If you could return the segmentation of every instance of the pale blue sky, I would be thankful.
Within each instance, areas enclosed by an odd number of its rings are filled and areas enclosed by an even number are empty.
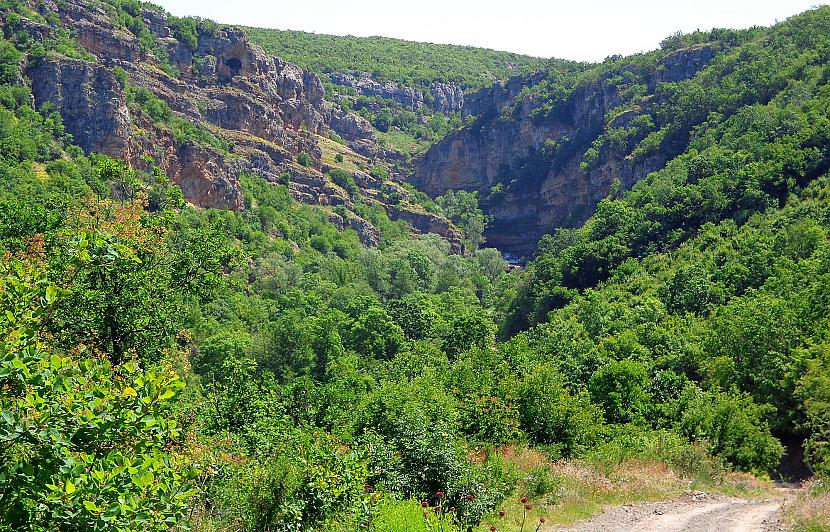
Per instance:
[[[600,60],[615,53],[628,54],[655,48],[664,37],[679,30],[684,32],[715,27],[741,28],[756,25],[769,25],[822,3],[818,0],[506,0],[496,2],[485,0],[417,0],[405,3],[386,0],[280,0],[269,2],[250,0],[154,0],[176,15],[196,15],[225,23],[343,35],[379,35],[421,41],[473,45],[540,56],[584,60]]]

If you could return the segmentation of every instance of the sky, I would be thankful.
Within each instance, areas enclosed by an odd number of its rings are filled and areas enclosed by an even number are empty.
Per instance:
[[[252,0],[153,0],[175,15],[209,18],[221,23],[306,31],[329,34],[365,36],[378,35],[426,42],[471,45],[538,56],[590,61],[599,61],[612,54],[629,54],[657,48],[663,38],[678,31],[708,30],[714,27],[743,28],[755,25],[770,25],[825,2],[818,0],[547,0],[419,0],[403,3],[390,0],[278,0],[267,2]]]

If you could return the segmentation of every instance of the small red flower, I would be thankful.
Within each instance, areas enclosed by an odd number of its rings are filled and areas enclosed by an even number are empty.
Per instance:
[[[545,517],[540,517],[539,522],[540,520],[540,524],[544,524],[546,521]]]
[[[441,509],[441,507],[442,506],[438,505],[434,507],[434,510],[436,514],[440,513]]]
[[[490,527],[490,531],[492,532],[496,532],[497,531],[497,527],[495,525],[491,525]]]
[[[505,511],[499,511],[499,516],[500,518],[504,518],[505,514]]]
[[[439,491],[436,493],[436,497],[440,499],[444,497],[444,495],[445,495],[443,491]]]
[[[425,500],[421,502],[422,509],[423,508],[427,508],[429,505],[428,501]]]
[[[530,504],[526,504],[525,506],[525,510],[532,510],[533,506]]]
[[[523,496],[520,500],[520,502],[524,504],[528,502],[528,498],[525,496]]]
[[[474,496],[472,495],[468,495],[467,494],[466,499],[468,502],[474,500]]]
[[[452,508],[451,506],[449,510],[451,514],[456,512],[456,507],[452,506]]]
[[[429,517],[429,513],[428,511],[424,511],[423,513],[423,517],[426,519],[430,518]]]

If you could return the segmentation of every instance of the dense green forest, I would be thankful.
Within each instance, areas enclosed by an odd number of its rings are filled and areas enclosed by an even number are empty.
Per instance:
[[[560,230],[540,243],[538,257],[523,270],[510,270],[494,248],[458,255],[437,235],[415,236],[379,208],[364,207],[383,235],[377,248],[363,245],[354,230],[338,230],[322,209],[293,201],[286,186],[244,175],[244,211],[193,208],[159,170],[144,174],[106,156],[82,153],[51,109],[34,109],[23,66],[48,54],[84,56],[70,34],[40,45],[8,33],[0,43],[0,526],[0,530],[469,530],[535,530],[567,503],[578,466],[597,476],[634,461],[659,462],[691,486],[733,490],[736,471],[777,478],[786,443],[805,450],[805,468],[818,477],[816,493],[826,490],[830,469],[830,174],[830,9],[822,8],[753,34],[693,81],[675,88],[660,116],[666,135],[689,135],[689,149],[629,191],[606,198],[583,228]],[[473,196],[461,193],[437,199],[440,206],[477,236],[485,220]],[[19,3],[0,2],[0,10],[31,16]],[[452,76],[453,61],[427,75]],[[783,40],[779,56],[767,53],[770,40]],[[460,81],[480,75],[459,69]],[[402,79],[423,79],[416,69]]]
[[[391,81],[415,87],[425,87],[434,82],[454,82],[470,87],[485,87],[498,80],[544,66],[548,60],[513,53],[466,46],[411,42],[403,40],[383,37],[336,36],[304,32],[257,28],[244,28],[251,40],[275,55],[321,74],[332,72],[355,72],[371,74],[378,82]]]

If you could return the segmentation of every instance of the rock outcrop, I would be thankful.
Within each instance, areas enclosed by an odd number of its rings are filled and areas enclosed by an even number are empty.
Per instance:
[[[465,102],[464,87],[458,84],[435,82],[429,85],[427,98],[421,91],[405,85],[389,81],[382,83],[375,80],[368,74],[363,74],[336,72],[330,72],[327,77],[335,84],[353,89],[359,94],[365,96],[377,96],[395,101],[404,107],[415,111],[425,107],[437,112],[448,115],[454,112],[459,112],[464,108]]]
[[[122,85],[110,71],[96,64],[74,59],[64,59],[58,60],[49,58],[38,61],[27,70],[27,75],[32,81],[32,92],[37,105],[41,107],[48,104],[62,115],[65,124],[74,137],[76,143],[88,150],[124,157],[128,156],[132,124]]]
[[[513,256],[527,256],[533,253],[540,237],[557,227],[578,225],[589,216],[598,202],[608,194],[615,179],[626,189],[649,173],[662,167],[677,152],[670,147],[645,156],[635,157],[603,148],[589,171],[579,167],[586,151],[607,126],[608,113],[619,109],[625,102],[610,79],[623,73],[612,71],[595,81],[578,86],[550,112],[536,111],[547,102],[521,92],[545,79],[544,73],[518,77],[466,97],[464,114],[478,117],[473,124],[450,134],[428,150],[416,163],[411,183],[433,196],[452,190],[479,191],[483,199],[482,204],[491,221],[485,234],[488,243]],[[651,77],[646,101],[654,99],[654,88],[661,83],[691,78],[714,58],[719,49],[711,46],[700,46],[666,55],[654,72],[637,74]],[[640,115],[644,109],[635,105],[611,119],[613,127],[623,125]],[[500,189],[492,190],[497,183]]]
[[[180,186],[187,200],[199,206],[240,210],[244,207],[239,176],[247,172],[280,183],[289,175],[289,190],[296,200],[327,208],[343,206],[350,210],[346,216],[331,213],[331,218],[341,227],[355,229],[366,244],[378,244],[380,236],[377,229],[352,211],[354,207],[346,193],[323,174],[323,147],[333,130],[346,141],[367,170],[374,163],[367,159],[387,155],[377,144],[371,125],[364,119],[326,101],[322,82],[316,75],[286,61],[266,55],[260,48],[249,43],[246,34],[240,29],[198,24],[195,36],[179,38],[167,14],[146,4],[137,15],[154,38],[152,47],[115,21],[115,5],[102,0],[79,0],[72,2],[39,1],[34,4],[41,14],[58,13],[62,25],[75,36],[80,47],[95,57],[95,62],[52,55],[29,63],[26,70],[37,107],[49,106],[62,114],[65,126],[81,148],[126,160],[133,167],[148,171],[156,165]],[[444,232],[460,252],[455,228],[430,214],[413,231],[429,226]],[[20,23],[33,39],[46,42],[54,28],[24,18]],[[136,93],[143,90],[170,108],[162,118],[137,100]],[[399,209],[374,191],[365,190],[395,218]],[[364,170],[356,181],[381,189]],[[312,164],[297,164],[299,153],[308,153]]]

